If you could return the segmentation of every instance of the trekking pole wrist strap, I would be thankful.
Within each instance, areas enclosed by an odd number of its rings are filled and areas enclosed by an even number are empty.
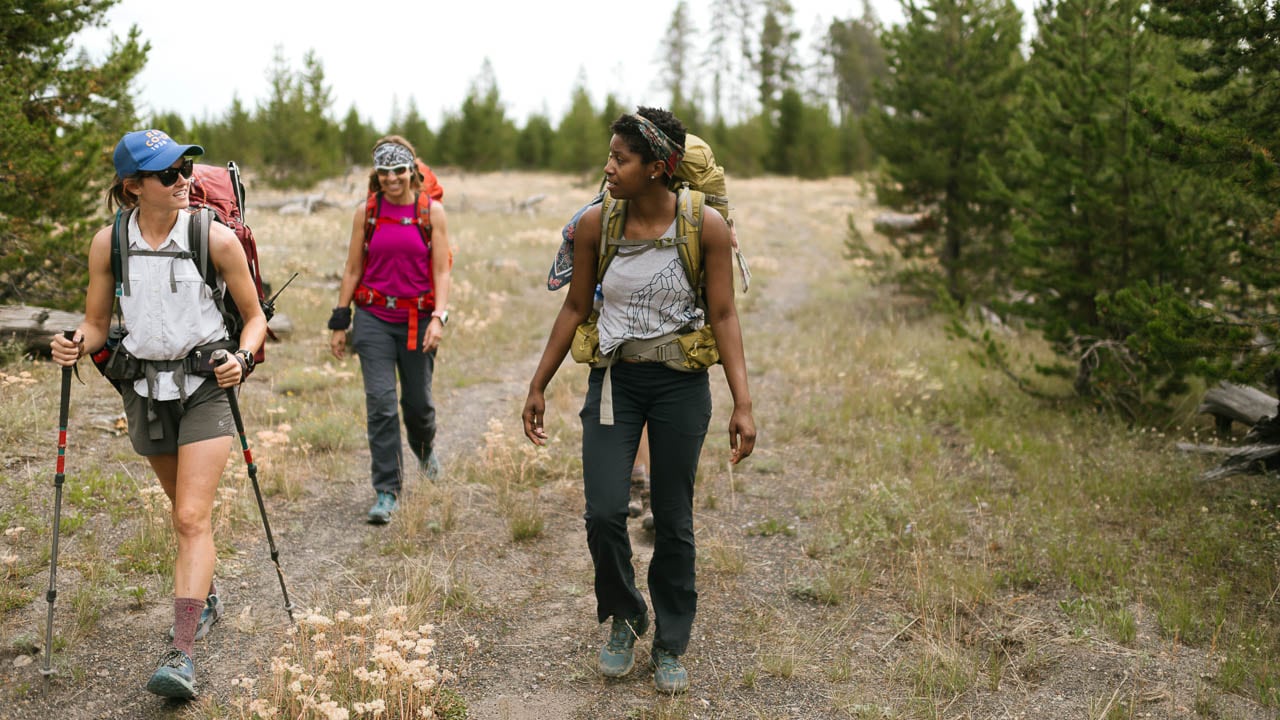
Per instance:
[[[348,306],[334,307],[331,316],[328,322],[328,329],[336,331],[339,330],[345,331],[350,327],[352,318],[352,309]]]

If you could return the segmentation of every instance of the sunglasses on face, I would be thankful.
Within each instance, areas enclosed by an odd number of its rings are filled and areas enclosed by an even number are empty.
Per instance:
[[[378,175],[384,177],[389,174],[400,175],[405,174],[410,169],[410,165],[406,164],[397,165],[389,167],[383,166],[376,166],[375,169]]]
[[[164,187],[170,187],[176,183],[179,175],[189,180],[193,173],[193,160],[187,157],[181,166],[167,168],[161,171],[145,171],[138,174],[142,177],[155,177]]]

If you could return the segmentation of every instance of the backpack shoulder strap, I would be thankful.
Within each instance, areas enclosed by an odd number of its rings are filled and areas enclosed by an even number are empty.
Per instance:
[[[701,234],[705,204],[705,195],[698,191],[682,188],[677,195],[676,231],[677,237],[685,238],[685,242],[677,245],[677,249],[691,287],[697,292],[702,286],[703,256],[701,244]]]
[[[114,294],[117,298],[126,295],[130,294],[128,278],[128,265],[127,261],[128,247],[127,233],[130,219],[136,210],[132,208],[117,210],[113,224],[111,239],[111,268],[115,286]]]
[[[627,201],[614,198],[610,194],[604,193],[601,213],[602,223],[596,280],[598,284],[603,278],[608,267],[618,252],[617,242],[621,238],[625,223]]]
[[[208,208],[200,208],[195,212],[191,214],[189,220],[188,244],[198,271],[217,298],[218,294],[216,267],[212,266],[209,254],[209,241],[210,227],[212,220],[212,211]]]
[[[376,192],[368,196],[365,205],[364,243],[366,253],[368,248],[368,244],[376,227],[381,207],[381,192]]]
[[[417,224],[423,237],[424,243],[430,251],[432,228],[430,214],[432,202],[431,194],[425,192],[417,192],[415,200],[415,224]]]

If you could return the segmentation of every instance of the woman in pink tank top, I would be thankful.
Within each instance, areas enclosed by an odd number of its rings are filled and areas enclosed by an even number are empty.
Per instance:
[[[419,162],[412,145],[400,136],[386,136],[375,144],[366,202],[355,211],[338,303],[330,317],[331,353],[343,360],[353,319],[351,304],[356,303],[351,339],[354,352],[359,356],[366,397],[367,433],[371,454],[371,479],[376,499],[366,518],[373,524],[387,524],[396,508],[404,483],[404,457],[400,435],[401,412],[410,449],[423,476],[432,481],[442,472],[435,447],[436,421],[431,385],[436,355],[448,320],[451,256],[442,192],[427,167]]]

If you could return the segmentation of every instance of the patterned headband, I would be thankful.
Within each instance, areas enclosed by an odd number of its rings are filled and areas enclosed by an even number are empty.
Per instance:
[[[412,166],[414,159],[413,154],[407,147],[394,143],[388,142],[377,146],[372,153],[375,167],[390,168],[400,166]]]
[[[631,115],[638,123],[641,132],[655,155],[664,162],[666,173],[670,176],[674,176],[676,168],[684,155],[684,148],[674,142],[653,122],[639,114]]]

